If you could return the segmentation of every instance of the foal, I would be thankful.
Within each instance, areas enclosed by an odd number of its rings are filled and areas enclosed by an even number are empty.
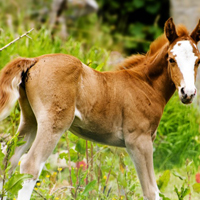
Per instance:
[[[73,133],[81,137],[104,144],[126,148],[135,165],[143,192],[144,199],[153,200],[159,200],[159,191],[156,182],[153,167],[153,141],[156,135],[156,130],[158,126],[165,106],[168,101],[177,88],[181,102],[185,104],[191,103],[196,93],[196,88],[194,84],[198,65],[200,64],[200,54],[196,46],[200,38],[200,21],[192,33],[189,35],[185,27],[181,26],[176,29],[171,17],[165,24],[164,31],[166,33],[151,44],[149,52],[145,55],[138,55],[128,58],[125,62],[120,65],[119,70],[112,72],[99,72],[92,69],[84,64],[76,58],[72,56],[61,54],[44,55],[36,58],[18,58],[8,64],[2,71],[0,77],[0,114],[1,120],[8,115],[16,100],[18,100],[21,108],[21,119],[18,131],[20,137],[24,137],[25,144],[16,148],[15,153],[10,161],[12,167],[11,171],[15,168],[22,154],[30,148],[26,156],[22,159],[19,172],[33,175],[33,177],[23,183],[23,187],[18,194],[18,200],[26,200],[30,199],[33,188],[47,159],[52,152],[63,132],[68,129]]]

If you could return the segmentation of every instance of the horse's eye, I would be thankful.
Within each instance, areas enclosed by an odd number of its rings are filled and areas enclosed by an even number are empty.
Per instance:
[[[170,58],[169,61],[171,63],[175,63],[175,60],[172,58]]]

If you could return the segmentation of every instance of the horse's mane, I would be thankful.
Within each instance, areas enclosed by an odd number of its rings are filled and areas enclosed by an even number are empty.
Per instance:
[[[165,34],[163,34],[156,39],[156,40],[151,43],[149,51],[145,54],[139,54],[133,55],[127,58],[121,63],[117,66],[117,68],[118,70],[129,69],[134,67],[142,63],[148,58],[153,56],[158,53],[161,48],[166,44],[168,43],[168,39],[166,38]],[[179,37],[188,36],[189,33],[187,29],[184,25],[178,25],[176,29],[177,33]]]

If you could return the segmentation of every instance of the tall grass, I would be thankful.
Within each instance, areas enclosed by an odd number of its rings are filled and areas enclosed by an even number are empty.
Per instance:
[[[89,142],[86,147],[86,142],[70,133],[68,135],[64,134],[61,138],[57,146],[57,151],[70,148],[70,160],[74,162],[82,161],[87,158],[86,151],[88,152],[89,161],[89,165],[87,170],[75,168],[70,171],[69,168],[56,170],[51,168],[51,164],[46,163],[46,170],[44,170],[40,178],[40,181],[34,190],[33,199],[45,198],[48,199],[66,199],[67,194],[70,199],[110,199],[111,197],[114,199],[141,199],[141,190],[136,175],[134,167],[130,159],[125,150],[113,148]],[[195,166],[199,165],[200,140],[199,139],[199,122],[200,116],[199,112],[193,105],[187,106],[181,104],[176,94],[170,101],[166,107],[160,124],[158,130],[158,135],[154,144],[155,151],[154,156],[155,167],[158,169],[171,169],[178,166],[182,166],[185,162],[187,158],[194,160]],[[7,48],[0,53],[0,68],[3,68],[9,61],[18,56],[27,57],[33,57],[51,53],[66,53],[77,57],[83,62],[87,64],[91,67],[100,69],[106,62],[109,54],[105,49],[94,46],[85,45],[70,37],[65,43],[58,37],[51,38],[49,31],[44,26],[38,31],[33,31],[29,36],[33,39],[23,38]],[[4,132],[15,134],[19,120],[19,110],[17,106],[9,118],[4,120],[1,129]],[[8,43],[18,36],[24,33],[24,29],[19,29],[17,35],[11,33],[7,30],[2,28],[0,36],[0,47]],[[62,154],[62,157],[69,161],[68,155]],[[85,181],[87,176],[88,184]],[[64,190],[59,189],[65,186]],[[69,144],[65,141],[69,139]],[[11,193],[9,197],[13,197]]]
[[[200,131],[199,127],[200,121],[200,113],[198,109],[195,104],[187,106],[182,104],[181,103],[177,94],[175,94],[165,108],[158,130],[158,134],[154,145],[155,149],[154,156],[155,166],[160,169],[170,169],[176,166],[180,166],[184,164],[186,159],[194,160],[196,166],[199,166],[200,162],[200,137],[199,133]]]
[[[105,49],[94,46],[88,48],[84,48],[84,44],[76,41],[72,38],[69,38],[66,42],[62,41],[59,37],[55,37],[52,39],[50,32],[44,27],[39,30],[40,31],[34,30],[30,35],[31,39],[27,38],[23,38],[11,45],[7,48],[0,52],[0,69],[7,63],[14,58],[19,56],[24,57],[36,57],[44,54],[57,53],[63,53],[70,54],[78,58],[83,62],[90,65],[90,66],[95,68],[101,63],[105,63],[108,57],[108,53]],[[3,31],[0,35],[0,47],[5,45],[10,42],[19,36],[8,33],[10,32]],[[19,31],[18,35],[24,34],[20,31]]]

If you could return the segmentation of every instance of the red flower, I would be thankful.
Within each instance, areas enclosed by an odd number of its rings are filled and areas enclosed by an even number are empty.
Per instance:
[[[79,168],[77,169],[82,168],[84,171],[86,169],[87,165],[84,161],[80,161],[76,163],[76,168]]]
[[[200,183],[200,173],[197,173],[195,177],[196,178],[196,182],[199,183]]]

